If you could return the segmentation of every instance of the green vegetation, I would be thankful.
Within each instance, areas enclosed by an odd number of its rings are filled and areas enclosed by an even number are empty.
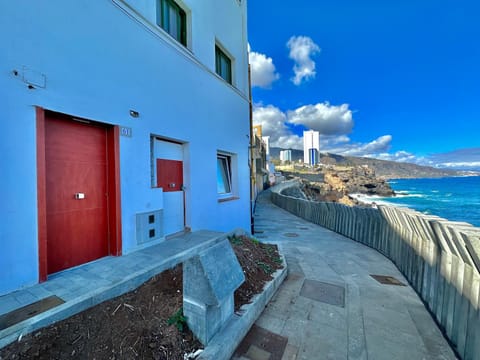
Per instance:
[[[169,325],[175,325],[175,326],[179,331],[183,332],[187,327],[186,320],[187,320],[183,313],[183,307],[182,307],[170,317],[168,318],[167,323]]]
[[[243,242],[242,238],[235,235],[231,236],[228,236],[228,239],[232,245],[242,245],[243,243]]]

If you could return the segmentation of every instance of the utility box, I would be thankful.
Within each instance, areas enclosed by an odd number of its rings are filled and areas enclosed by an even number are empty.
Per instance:
[[[234,313],[234,291],[244,282],[245,278],[242,269],[228,240],[224,240],[183,263],[183,310],[189,327],[202,344],[206,345]]]

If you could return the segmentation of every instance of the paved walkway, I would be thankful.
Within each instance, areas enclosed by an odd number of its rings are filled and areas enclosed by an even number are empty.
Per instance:
[[[403,283],[408,284],[392,262],[376,251],[314,224],[305,221],[273,205],[269,200],[269,192],[264,192],[259,196],[255,217],[255,236],[265,242],[277,243],[286,256],[289,267],[289,275],[278,292],[253,327],[254,334],[246,337],[233,359],[386,359],[390,360],[401,359],[413,360],[422,359],[455,359],[453,352],[418,296],[411,287],[381,284],[370,275],[391,276]],[[272,342],[285,347],[283,354],[274,356],[274,346],[268,347]]]

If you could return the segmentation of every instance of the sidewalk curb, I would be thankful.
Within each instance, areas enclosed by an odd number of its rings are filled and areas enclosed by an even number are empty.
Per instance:
[[[228,360],[233,354],[235,350],[241,342],[252,326],[261,314],[266,306],[280,287],[287,275],[288,266],[284,254],[279,254],[285,267],[276,271],[273,275],[273,279],[266,285],[261,293],[256,295],[251,303],[245,305],[241,307],[242,315],[234,314],[229,322],[218,333],[209,343],[197,360]]]

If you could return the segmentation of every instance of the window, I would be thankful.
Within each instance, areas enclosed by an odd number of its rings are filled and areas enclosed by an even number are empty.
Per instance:
[[[231,157],[226,155],[221,154],[217,154],[217,191],[219,195],[227,195],[232,193],[232,180],[231,182],[232,177],[231,168]]]
[[[185,11],[181,8],[172,0],[157,0],[157,24],[178,41],[185,46],[187,46],[186,35],[186,15]]]
[[[217,46],[215,48],[215,57],[216,73],[221,77],[227,82],[232,85],[232,62],[230,58]]]

